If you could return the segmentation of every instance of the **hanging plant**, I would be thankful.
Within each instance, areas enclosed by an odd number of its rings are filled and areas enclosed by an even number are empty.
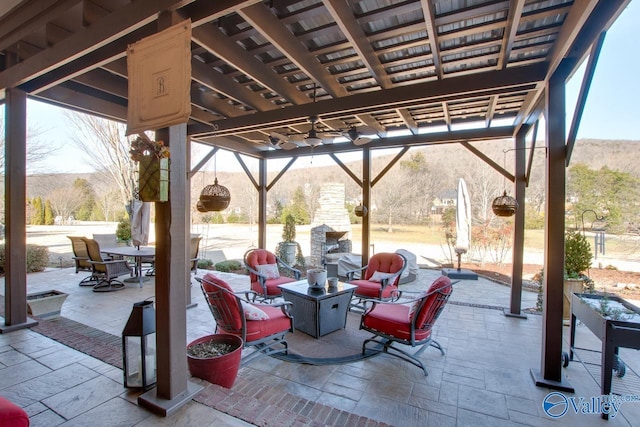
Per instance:
[[[145,134],[141,134],[131,142],[131,147],[129,152],[132,160],[138,163],[144,156],[153,156],[158,159],[169,158],[170,154],[169,148],[165,146],[163,140],[155,141],[151,140]]]
[[[130,155],[131,159],[139,164],[138,169],[138,198],[143,201],[148,202],[164,202],[168,201],[169,176],[169,158],[170,154],[169,147],[165,146],[163,141],[154,141],[148,138],[145,134],[142,133],[131,142]]]

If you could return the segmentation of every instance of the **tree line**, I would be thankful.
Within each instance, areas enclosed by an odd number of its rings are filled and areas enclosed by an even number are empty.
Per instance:
[[[446,228],[441,209],[434,209],[438,201],[455,195],[456,184],[460,176],[466,180],[472,201],[473,223],[480,231],[476,240],[481,241],[491,235],[503,235],[504,221],[492,214],[490,202],[504,191],[512,194],[512,185],[488,165],[458,144],[412,148],[391,167],[387,167],[399,150],[375,150],[383,154],[372,159],[372,203],[369,213],[372,223],[383,224],[390,233],[397,224],[439,225]],[[70,113],[69,120],[76,132],[75,143],[96,169],[96,173],[80,178],[46,176],[35,184],[35,175],[29,181],[31,223],[50,223],[51,216],[65,219],[118,221],[127,214],[127,209],[135,195],[136,165],[129,157],[129,141],[124,135],[124,125],[82,114]],[[567,210],[568,220],[581,226],[584,218],[590,227],[597,218],[607,218],[601,225],[609,232],[623,232],[636,229],[639,202],[637,162],[630,160],[624,147],[634,143],[612,143],[610,164],[594,169],[580,154],[582,146],[580,140],[574,151],[574,159],[580,160],[568,169],[567,190]],[[354,207],[361,203],[361,187],[338,166],[312,167],[292,168],[269,190],[267,203],[269,223],[280,223],[290,213],[298,224],[310,224],[313,220],[322,184],[328,182],[344,183],[346,191],[345,203],[354,223],[359,220],[353,213]],[[194,222],[256,222],[258,194],[250,180],[238,165],[237,172],[212,173],[207,171],[197,172],[191,180],[192,217]],[[532,229],[544,226],[544,157],[534,156],[532,172],[526,194],[526,226]],[[221,213],[200,213],[195,206],[202,187],[213,180],[213,176],[230,189],[232,196],[229,209]],[[476,143],[490,159],[504,158],[504,168],[512,170],[512,142],[505,140]],[[345,164],[356,176],[360,175],[360,161]],[[207,148],[193,142],[194,159]],[[257,165],[246,159],[250,170],[257,170]],[[280,171],[270,171],[269,180],[273,179]],[[585,153],[590,151],[591,143],[586,145]],[[593,218],[584,212],[594,212]]]

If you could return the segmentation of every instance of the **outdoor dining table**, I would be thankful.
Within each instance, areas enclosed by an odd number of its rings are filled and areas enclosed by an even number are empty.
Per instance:
[[[138,281],[141,289],[143,286],[143,281],[150,279],[143,276],[142,273],[142,258],[155,258],[155,247],[139,247],[123,246],[121,247],[117,247],[101,248],[101,252],[110,255],[116,255],[120,256],[131,257],[135,259],[135,270],[136,276],[129,279],[125,279],[125,282],[133,282]]]

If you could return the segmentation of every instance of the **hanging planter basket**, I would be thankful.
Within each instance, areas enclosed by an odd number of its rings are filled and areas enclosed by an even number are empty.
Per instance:
[[[515,198],[508,196],[505,190],[502,196],[495,198],[492,204],[492,210],[495,215],[502,217],[509,217],[514,215],[518,207],[518,204]]]
[[[217,211],[221,211],[227,208],[230,202],[230,192],[226,187],[219,185],[216,177],[214,181],[214,185],[207,185],[201,192],[197,206],[198,211],[202,212]]]
[[[168,201],[169,177],[169,158],[159,158],[154,155],[147,155],[141,157],[139,161],[138,180],[139,178],[139,199],[145,202],[164,202]]]

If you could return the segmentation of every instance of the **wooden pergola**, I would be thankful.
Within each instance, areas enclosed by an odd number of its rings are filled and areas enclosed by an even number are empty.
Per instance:
[[[412,146],[458,142],[513,182],[519,208],[515,216],[511,307],[507,315],[520,316],[525,191],[534,150],[526,144],[542,114],[546,120],[546,185],[543,340],[541,366],[531,371],[537,384],[562,389],[572,389],[561,374],[563,281],[565,176],[588,91],[605,33],[631,0],[268,0],[8,0],[0,4],[0,100],[5,104],[6,208],[5,322],[0,331],[8,331],[33,325],[26,312],[26,271],[25,267],[26,99],[30,98],[119,121],[127,121],[128,95],[127,46],[187,19],[191,26],[191,111],[188,122],[157,130],[171,148],[170,201],[156,204],[157,268],[156,285],[158,386],[140,398],[140,403],[160,413],[169,414],[197,390],[188,380],[185,351],[188,268],[190,185],[190,142],[197,141],[217,149],[233,150],[259,193],[259,246],[266,244],[266,197],[274,182],[267,182],[267,159],[291,158],[285,170],[300,156],[328,153],[362,188],[363,205],[369,206],[371,188],[379,178],[371,174],[371,151],[391,147],[402,148],[383,174]],[[514,174],[509,173],[482,153],[482,141],[506,138],[514,139]],[[575,114],[568,130],[565,126],[565,82],[588,56],[588,62]],[[359,177],[341,163],[336,154],[349,151],[362,152],[362,170]],[[309,146],[310,130],[347,136],[347,142]],[[354,145],[348,132],[365,126],[374,130],[378,138],[365,145]],[[254,179],[239,154],[259,159],[259,175]],[[363,220],[362,255],[366,263],[369,248],[368,217]],[[403,130],[405,136],[389,136]]]

